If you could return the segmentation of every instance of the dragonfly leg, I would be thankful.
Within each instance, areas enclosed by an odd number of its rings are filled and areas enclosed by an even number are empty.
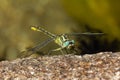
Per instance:
[[[55,49],[48,52],[48,56],[51,52],[56,51],[61,51],[62,54],[64,54],[63,50],[61,49],[65,49],[61,47],[56,49]]]
[[[67,54],[69,54],[69,52],[66,48],[64,49]]]
[[[64,53],[62,49],[60,50],[62,54],[63,56],[64,54]]]

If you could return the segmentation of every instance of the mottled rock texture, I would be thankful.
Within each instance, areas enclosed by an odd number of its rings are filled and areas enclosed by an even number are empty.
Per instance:
[[[42,56],[35,58],[30,57],[19,59],[18,59],[11,61],[4,61],[0,62],[0,80],[120,80],[120,52],[113,53],[111,52],[99,52],[101,53],[91,54],[87,54],[82,56],[80,55],[66,55],[46,56]]]

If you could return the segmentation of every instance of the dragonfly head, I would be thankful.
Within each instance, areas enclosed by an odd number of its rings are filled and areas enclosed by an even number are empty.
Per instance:
[[[70,40],[66,42],[68,43],[67,47],[68,49],[72,49],[70,48],[74,47],[75,42],[73,41],[75,40]]]
[[[70,40],[66,34],[61,34],[63,35],[59,35],[56,39],[55,42],[59,45],[64,48],[68,48],[68,49],[72,47],[73,45],[74,47],[74,42],[75,44],[74,40]]]
[[[70,48],[72,46],[74,46],[74,42],[75,44],[74,40],[70,40],[66,34],[62,34],[61,37],[61,39],[63,47]]]

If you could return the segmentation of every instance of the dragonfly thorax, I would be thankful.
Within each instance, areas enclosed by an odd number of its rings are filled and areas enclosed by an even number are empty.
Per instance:
[[[71,48],[69,47],[74,46],[74,40],[70,40],[67,35],[63,34],[58,36],[57,36],[55,40],[55,44],[56,43],[63,48]]]

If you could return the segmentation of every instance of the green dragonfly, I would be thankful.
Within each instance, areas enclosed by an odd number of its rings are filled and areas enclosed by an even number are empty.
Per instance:
[[[28,50],[29,51],[36,52],[47,45],[49,43],[53,41],[58,45],[61,46],[59,48],[49,51],[48,54],[52,52],[53,51],[61,51],[62,53],[63,54],[64,54],[63,50],[67,51],[66,52],[67,54],[69,50],[74,51],[76,51],[75,46],[75,41],[70,39],[69,36],[78,36],[83,35],[83,36],[87,35],[90,36],[95,35],[93,36],[98,35],[103,35],[103,33],[87,33],[89,32],[85,33],[69,33],[61,34],[57,35],[47,31],[47,30],[44,29],[40,27],[36,26],[32,26],[31,29],[35,31],[42,32],[48,36],[50,37],[50,38],[46,40],[42,43],[41,43],[34,47]]]

